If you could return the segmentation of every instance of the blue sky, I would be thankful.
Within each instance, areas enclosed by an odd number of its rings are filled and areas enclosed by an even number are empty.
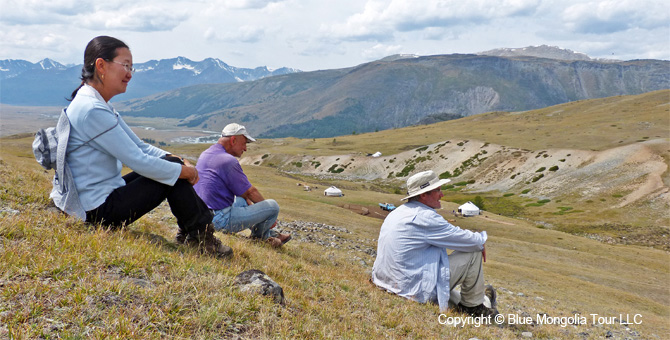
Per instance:
[[[597,0],[593,1],[565,0],[322,0],[182,0],[89,1],[73,0],[0,0],[0,59],[23,59],[35,62],[48,57],[64,64],[82,64],[85,44],[96,35],[110,35],[125,41],[131,48],[136,63],[181,56],[197,61],[210,57],[221,59],[229,65],[240,67],[292,67],[307,71],[349,67],[397,53],[424,55],[479,52],[502,47],[515,48],[543,44],[565,48],[594,57],[625,60],[646,58],[670,60],[670,3],[662,0]]]

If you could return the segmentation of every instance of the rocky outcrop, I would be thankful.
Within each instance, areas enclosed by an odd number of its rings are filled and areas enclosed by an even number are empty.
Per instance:
[[[241,292],[245,292],[267,296],[271,298],[277,303],[282,305],[285,303],[285,299],[282,287],[279,285],[262,271],[255,269],[248,270],[241,273],[236,276],[233,284],[238,287]]]

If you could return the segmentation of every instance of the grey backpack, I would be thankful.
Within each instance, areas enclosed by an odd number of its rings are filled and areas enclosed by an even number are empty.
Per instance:
[[[49,128],[37,130],[32,146],[33,152],[37,162],[44,168],[47,170],[53,169],[58,170],[57,161],[57,154],[59,139],[59,135],[57,127],[49,127]],[[65,145],[64,151],[66,148],[69,137],[69,120],[66,114],[66,109],[63,109],[58,123],[64,127],[64,132],[62,138],[64,138]],[[115,125],[97,135],[69,152],[73,152],[92,141],[101,135],[111,130],[119,124],[118,115],[117,120]]]
[[[78,217],[82,220],[86,220],[86,213],[82,207],[69,165],[65,161],[70,131],[70,123],[66,113],[66,109],[63,109],[56,127],[41,129],[36,133],[33,143],[33,152],[37,161],[47,170],[54,169],[55,173],[53,181],[53,187],[50,197],[58,208],[69,215]],[[70,152],[76,151],[76,150],[92,141],[101,135],[111,130],[119,124],[119,116],[113,126],[90,139]]]

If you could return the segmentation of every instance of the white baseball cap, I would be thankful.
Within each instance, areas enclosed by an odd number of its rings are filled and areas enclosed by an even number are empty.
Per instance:
[[[412,176],[407,180],[408,196],[401,200],[406,200],[410,198],[432,190],[437,188],[451,181],[448,179],[439,179],[437,175],[433,171],[429,170],[422,172],[418,173]]]
[[[236,123],[232,123],[227,125],[226,125],[222,131],[222,137],[227,137],[231,136],[244,135],[247,140],[247,142],[254,142],[257,140],[253,138],[247,133],[247,132],[246,128],[242,125]]]

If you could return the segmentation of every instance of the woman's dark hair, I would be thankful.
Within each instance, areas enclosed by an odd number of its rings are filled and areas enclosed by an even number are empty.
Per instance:
[[[84,58],[84,64],[82,67],[82,71],[80,79],[82,80],[81,84],[73,92],[69,101],[73,100],[80,88],[88,81],[95,77],[95,61],[99,58],[110,61],[114,59],[117,55],[117,48],[129,48],[125,43],[118,39],[107,36],[99,36],[92,39],[86,46]]]

